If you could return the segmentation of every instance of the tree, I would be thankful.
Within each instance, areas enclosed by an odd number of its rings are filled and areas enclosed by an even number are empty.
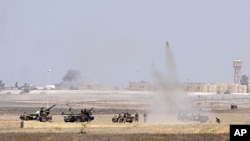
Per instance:
[[[248,83],[249,79],[247,75],[242,75],[240,81],[241,86],[242,85],[246,85],[247,87],[247,93],[249,93],[249,81]]]
[[[0,81],[0,91],[3,90],[4,90],[5,85],[1,79]]]

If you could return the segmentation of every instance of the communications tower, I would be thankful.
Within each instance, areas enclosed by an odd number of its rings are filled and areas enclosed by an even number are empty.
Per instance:
[[[237,59],[233,61],[234,73],[234,83],[236,84],[240,84],[241,70],[242,65],[242,61],[238,59]]]

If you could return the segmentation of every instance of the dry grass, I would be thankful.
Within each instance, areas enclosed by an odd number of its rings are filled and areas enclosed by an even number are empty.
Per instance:
[[[19,95],[4,95],[5,100],[1,102],[3,106],[7,106],[0,111],[0,141],[7,141],[66,141],[70,140],[75,141],[81,141],[85,140],[96,141],[94,140],[109,141],[123,140],[130,141],[153,141],[158,140],[181,141],[220,141],[229,140],[229,124],[250,124],[250,110],[238,110],[212,111],[209,115],[210,120],[206,123],[192,122],[184,122],[174,121],[170,123],[142,123],[142,116],[139,123],[112,123],[111,119],[114,115],[106,113],[117,113],[121,107],[125,110],[138,110],[145,108],[146,102],[142,102],[148,99],[147,95],[134,94],[112,94],[106,93],[98,94],[100,93],[88,94],[53,94],[51,91],[50,96],[50,103],[58,103],[51,113],[53,114],[53,121],[43,123],[35,121],[24,121],[24,128],[20,128],[19,114],[24,112],[24,108],[28,112],[32,112],[45,103],[45,101],[39,101],[45,97],[41,94]],[[73,106],[79,108],[86,107],[92,107],[99,108],[99,114],[94,114],[95,120],[90,123],[65,123],[61,115],[58,115],[62,112],[60,108],[64,108],[63,111],[67,108],[65,104],[69,100]],[[219,117],[222,123],[218,124],[215,121],[215,117]],[[139,97],[140,101],[134,101],[134,96]],[[111,107],[118,108],[107,111]]]
[[[63,118],[59,115],[53,115],[53,122],[43,122],[45,123],[34,121],[24,121],[24,128],[20,128],[20,122],[18,119],[18,115],[2,115],[0,122],[0,136],[3,141],[7,140],[24,141],[40,140],[47,141],[62,141],[71,140],[75,141],[84,140],[101,140],[105,141],[120,140],[129,140],[133,141],[142,140],[167,140],[182,141],[189,140],[196,141],[225,140],[229,140],[229,125],[234,119],[229,118],[231,117],[235,118],[235,113],[218,113],[214,115],[221,117],[225,121],[220,124],[218,124],[211,120],[207,123],[190,122],[182,123],[184,122],[152,124],[154,123],[144,123],[141,121],[138,123],[112,123],[111,119],[113,115],[96,115],[95,120],[89,123],[67,123],[63,122]],[[242,117],[239,120],[248,122],[246,116],[250,114],[246,114],[245,118]]]
[[[91,141],[141,141],[156,141],[154,140],[161,141],[228,141],[228,135],[226,134],[210,134],[206,133],[202,134],[86,134],[58,133],[20,133],[16,134],[11,133],[7,133],[5,134],[0,134],[1,140],[2,141],[35,141],[33,140],[40,141]]]

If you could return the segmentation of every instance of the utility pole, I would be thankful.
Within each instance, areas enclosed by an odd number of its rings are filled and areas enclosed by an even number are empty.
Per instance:
[[[48,76],[47,77],[48,81],[47,79],[48,83],[47,81],[47,88],[46,86],[47,91],[46,95],[47,105],[47,109],[49,107],[48,96],[49,91],[50,79],[50,75],[51,69],[48,69],[47,72]]]

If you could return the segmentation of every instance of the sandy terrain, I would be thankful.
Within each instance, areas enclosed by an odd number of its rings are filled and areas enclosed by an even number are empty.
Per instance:
[[[208,123],[201,124],[196,122],[188,122],[184,123],[180,122],[172,123],[160,123],[156,124],[150,123],[145,123],[141,121],[138,123],[112,123],[111,119],[113,115],[96,115],[95,120],[89,123],[64,123],[63,118],[59,115],[53,115],[53,122],[46,122],[28,121],[24,121],[24,128],[20,128],[20,120],[16,119],[19,115],[14,115],[5,115],[1,116],[0,125],[0,136],[5,137],[5,140],[33,140],[38,138],[40,140],[70,140],[72,139],[79,140],[142,140],[189,140],[192,136],[193,140],[228,140],[229,127],[227,123],[217,124],[212,121]],[[20,139],[19,136],[24,136]]]
[[[36,92],[29,94],[21,95],[16,92],[1,92],[0,97],[0,136],[1,140],[18,140],[22,141],[43,140],[63,141],[70,140],[143,140],[191,140],[195,141],[212,140],[229,140],[229,124],[250,124],[250,109],[246,106],[233,110],[226,107],[222,110],[210,111],[206,113],[209,117],[209,121],[205,123],[193,122],[182,122],[177,120],[170,122],[150,123],[146,122],[144,124],[142,114],[144,110],[148,105],[148,101],[151,96],[149,93],[123,92],[91,91],[86,92],[76,91],[70,92],[72,91],[57,92],[59,91]],[[25,111],[28,112],[34,112],[42,106],[46,107],[47,101],[48,96],[49,105],[57,104],[55,108],[52,109],[53,121],[44,123],[36,121],[24,121],[24,128],[20,128],[20,124],[19,115]],[[94,114],[95,120],[89,123],[65,123],[60,113],[68,109],[68,106],[72,107],[76,112],[85,107],[94,107],[95,109]],[[120,111],[128,111],[133,114],[138,111],[140,115],[140,119],[139,123],[112,123],[111,118]],[[221,119],[221,123],[219,124],[215,122],[215,117],[219,117]],[[239,100],[244,104],[247,100]],[[228,99],[223,98],[225,103]],[[198,100],[201,104],[206,105],[201,103],[201,99]],[[247,95],[245,99],[249,99]]]

